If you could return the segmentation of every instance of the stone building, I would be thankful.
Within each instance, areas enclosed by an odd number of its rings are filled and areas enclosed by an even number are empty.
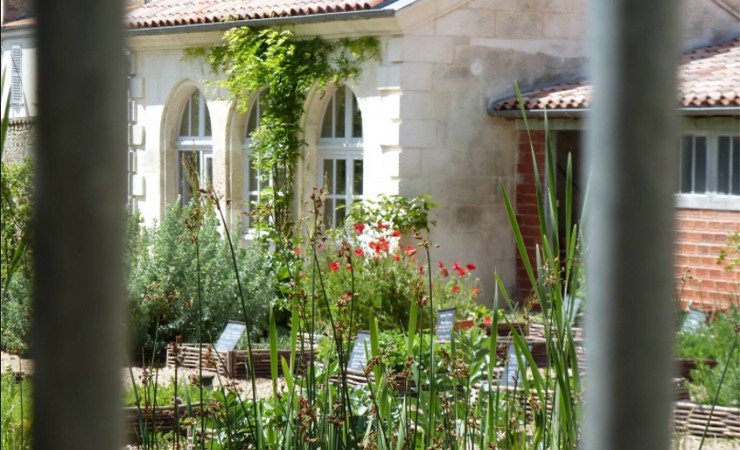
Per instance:
[[[525,298],[529,287],[517,274],[517,257],[498,182],[503,182],[524,222],[531,213],[528,173],[529,156],[523,152],[523,123],[506,99],[513,95],[515,81],[535,100],[549,88],[566,96],[564,81],[583,84],[588,49],[586,0],[359,0],[275,1],[158,0],[131,5],[127,11],[129,65],[129,195],[131,203],[150,222],[161,218],[167,206],[188,193],[180,168],[183,158],[197,159],[202,180],[209,179],[217,191],[229,200],[229,221],[236,221],[258,191],[249,168],[249,130],[260,111],[255,92],[248,114],[240,114],[224,90],[209,82],[221,77],[210,73],[201,60],[183,60],[184,49],[220,44],[224,30],[237,26],[290,28],[298,36],[331,38],[377,36],[381,47],[381,60],[365,63],[360,77],[343,86],[329,86],[325,94],[313,91],[304,106],[305,147],[296,181],[298,217],[312,188],[323,184],[326,174],[343,173],[344,194],[333,194],[331,207],[380,194],[429,195],[440,206],[431,213],[437,222],[431,237],[441,247],[433,253],[435,260],[474,262],[485,289],[483,301],[490,302],[494,270],[500,274],[508,289]],[[739,289],[737,272],[717,274],[709,265],[727,233],[740,230],[740,192],[718,192],[716,182],[709,182],[703,192],[678,190],[676,199],[679,209],[678,266],[694,266],[693,278],[706,284],[684,299],[722,303]],[[684,4],[684,51],[728,42],[730,63],[737,71],[740,8],[728,0],[687,0]],[[732,77],[721,107],[707,100],[694,113],[687,113],[686,136],[706,136],[710,157],[717,159],[719,140],[730,139],[732,156],[737,152],[740,82]],[[11,118],[35,116],[33,77],[33,19],[3,22],[3,68],[20,58],[20,87],[13,83],[9,93],[23,98],[12,105]],[[583,99],[561,107],[553,107],[554,144],[558,157],[580,146],[581,119],[589,103]],[[707,81],[695,95],[713,99],[715,86]],[[730,162],[730,180],[740,179],[740,171]],[[705,176],[714,176],[720,166],[710,163]],[[542,148],[542,133],[535,132],[535,147]],[[345,123],[329,132],[324,123]],[[711,78],[711,72],[696,71],[695,76]],[[543,107],[527,106],[536,117]]]

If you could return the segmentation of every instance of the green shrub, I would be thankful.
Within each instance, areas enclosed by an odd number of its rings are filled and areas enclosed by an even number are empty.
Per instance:
[[[184,342],[194,342],[198,340],[200,325],[204,342],[216,341],[228,320],[244,320],[245,316],[238,295],[238,290],[228,242],[219,232],[218,219],[213,211],[206,211],[200,226],[193,225],[194,203],[184,208],[174,206],[168,210],[161,224],[145,229],[140,233],[129,233],[130,264],[128,287],[132,337],[135,347],[150,350],[160,348],[180,334]],[[267,256],[257,247],[237,250],[236,257],[247,309],[246,317],[251,327],[253,339],[263,335],[267,325],[267,315],[270,303],[274,300],[276,286]],[[199,281],[202,304],[202,318],[198,303]]]
[[[0,272],[2,283],[0,294],[2,303],[0,308],[2,320],[0,326],[2,337],[0,349],[16,353],[22,353],[28,350],[28,331],[30,327],[31,290],[33,270],[31,263],[31,254],[29,250],[32,188],[31,176],[32,168],[29,161],[15,164],[1,164],[1,186],[2,192],[0,242]]]
[[[740,390],[740,348],[735,348],[733,356],[729,353],[739,338],[738,333],[740,329],[740,308],[735,307],[726,313],[719,313],[712,322],[692,332],[683,332],[678,335],[677,342],[678,356],[682,358],[690,358],[702,363],[706,359],[713,359],[717,361],[717,365],[712,367],[702,364],[692,372],[692,381],[687,385],[693,399],[699,403],[712,404],[720,386],[720,381],[726,365],[728,365],[726,374],[718,396],[717,405],[740,407],[740,398],[737,394]]]

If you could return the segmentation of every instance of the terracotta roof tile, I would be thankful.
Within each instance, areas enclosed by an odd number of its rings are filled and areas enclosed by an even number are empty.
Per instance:
[[[248,0],[244,1],[228,0],[159,0],[139,7],[128,12],[126,19],[131,28],[149,28],[221,22],[227,20],[242,20],[313,15],[338,12],[346,12],[371,9],[383,3],[383,0],[349,0],[345,1],[331,0]]]
[[[702,107],[725,106],[740,107],[740,38],[729,42],[691,51],[684,54],[678,69],[678,90],[680,107]],[[586,109],[591,106],[592,87],[584,81],[565,83],[524,93],[522,97],[526,110]],[[494,104],[491,111],[520,110],[516,97],[509,97]]]

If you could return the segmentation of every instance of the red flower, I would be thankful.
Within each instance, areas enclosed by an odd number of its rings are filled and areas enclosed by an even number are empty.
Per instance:
[[[350,271],[354,270],[353,269],[353,268],[351,264],[348,264],[347,266],[347,270]]]
[[[439,268],[441,269],[445,267],[443,262],[441,261],[439,261],[438,264]]]
[[[484,316],[483,324],[487,326],[493,325],[492,324],[492,318],[490,316],[486,316],[485,318]]]
[[[380,237],[378,243],[378,252],[382,251],[385,252],[389,252],[390,244],[390,242],[386,239],[384,237]]]
[[[363,256],[364,252],[364,250],[360,248],[356,248],[354,252],[355,256],[359,257]]]
[[[476,270],[476,265],[472,263],[470,263],[466,265],[466,268],[470,271]]]
[[[420,275],[423,275],[424,273],[424,266],[422,265],[418,265],[418,270]]]
[[[465,269],[461,268],[460,268],[456,269],[456,270],[459,276],[461,276],[465,275],[466,272]]]
[[[332,262],[330,266],[332,272],[336,272],[340,267],[340,266],[339,262]]]
[[[416,249],[411,246],[407,246],[405,249],[405,254],[410,257],[411,256],[415,255],[417,253]]]
[[[440,275],[446,278],[447,277],[449,276],[449,273],[447,269],[443,267],[440,270]]]
[[[392,237],[399,237],[401,236],[401,232],[396,230],[395,230],[391,233]]]
[[[480,288],[476,287],[474,287],[471,292],[472,292],[473,295],[476,296],[480,295]]]
[[[452,291],[457,293],[458,292],[460,291],[460,287],[458,285],[454,285],[452,288]]]
[[[399,261],[400,259],[400,254],[397,252],[393,254],[393,260],[395,261]]]
[[[296,256],[301,254],[301,250],[300,247],[298,247],[294,249],[294,253]]]
[[[388,225],[381,222],[379,222],[377,226],[377,227],[379,230],[388,229],[389,227]]]
[[[356,224],[355,223],[354,228],[357,234],[361,234],[364,230],[365,229],[365,225],[363,224]]]
[[[459,271],[461,268],[459,262],[454,262],[451,269]]]

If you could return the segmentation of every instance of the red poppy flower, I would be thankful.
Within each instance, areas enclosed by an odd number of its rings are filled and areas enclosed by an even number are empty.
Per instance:
[[[415,255],[417,251],[416,250],[413,246],[407,246],[405,249],[405,253],[407,256],[411,256]]]
[[[395,230],[391,233],[392,237],[399,237],[401,236],[401,232],[396,230]]]
[[[387,229],[390,227],[388,225],[381,222],[379,222],[377,226],[378,230]]]
[[[420,275],[423,275],[424,273],[424,266],[422,265],[418,265],[418,270]]]
[[[294,249],[294,253],[296,256],[301,254],[301,250],[300,247],[298,247]]]
[[[461,276],[465,275],[466,271],[466,270],[462,268],[455,269],[460,277]]]
[[[354,228],[357,234],[361,234],[364,230],[365,229],[365,225],[363,224],[356,224],[355,223]]]
[[[359,257],[363,256],[364,252],[364,250],[360,248],[356,248],[354,252],[355,256]]]
[[[472,263],[470,263],[466,265],[466,268],[470,271],[476,270],[476,265]]]
[[[454,262],[452,266],[452,269],[455,270],[460,270],[461,266],[460,266],[459,262]]]
[[[352,265],[350,264],[348,264],[346,268],[347,268],[348,271],[352,271],[353,269]]]
[[[449,273],[447,269],[443,267],[440,270],[440,275],[446,278],[447,277],[449,276]]]
[[[400,259],[400,254],[397,252],[393,254],[393,260],[395,261],[399,261]]]
[[[332,262],[330,266],[332,272],[337,272],[335,271],[339,270],[340,266],[339,262]]]
[[[458,285],[454,285],[452,288],[453,293],[454,292],[458,292],[460,291],[460,287]]]
[[[443,262],[441,261],[439,261],[438,264],[439,268],[441,269],[445,267]]]
[[[476,287],[472,288],[472,293],[475,297],[476,296],[480,295],[480,288]]]

